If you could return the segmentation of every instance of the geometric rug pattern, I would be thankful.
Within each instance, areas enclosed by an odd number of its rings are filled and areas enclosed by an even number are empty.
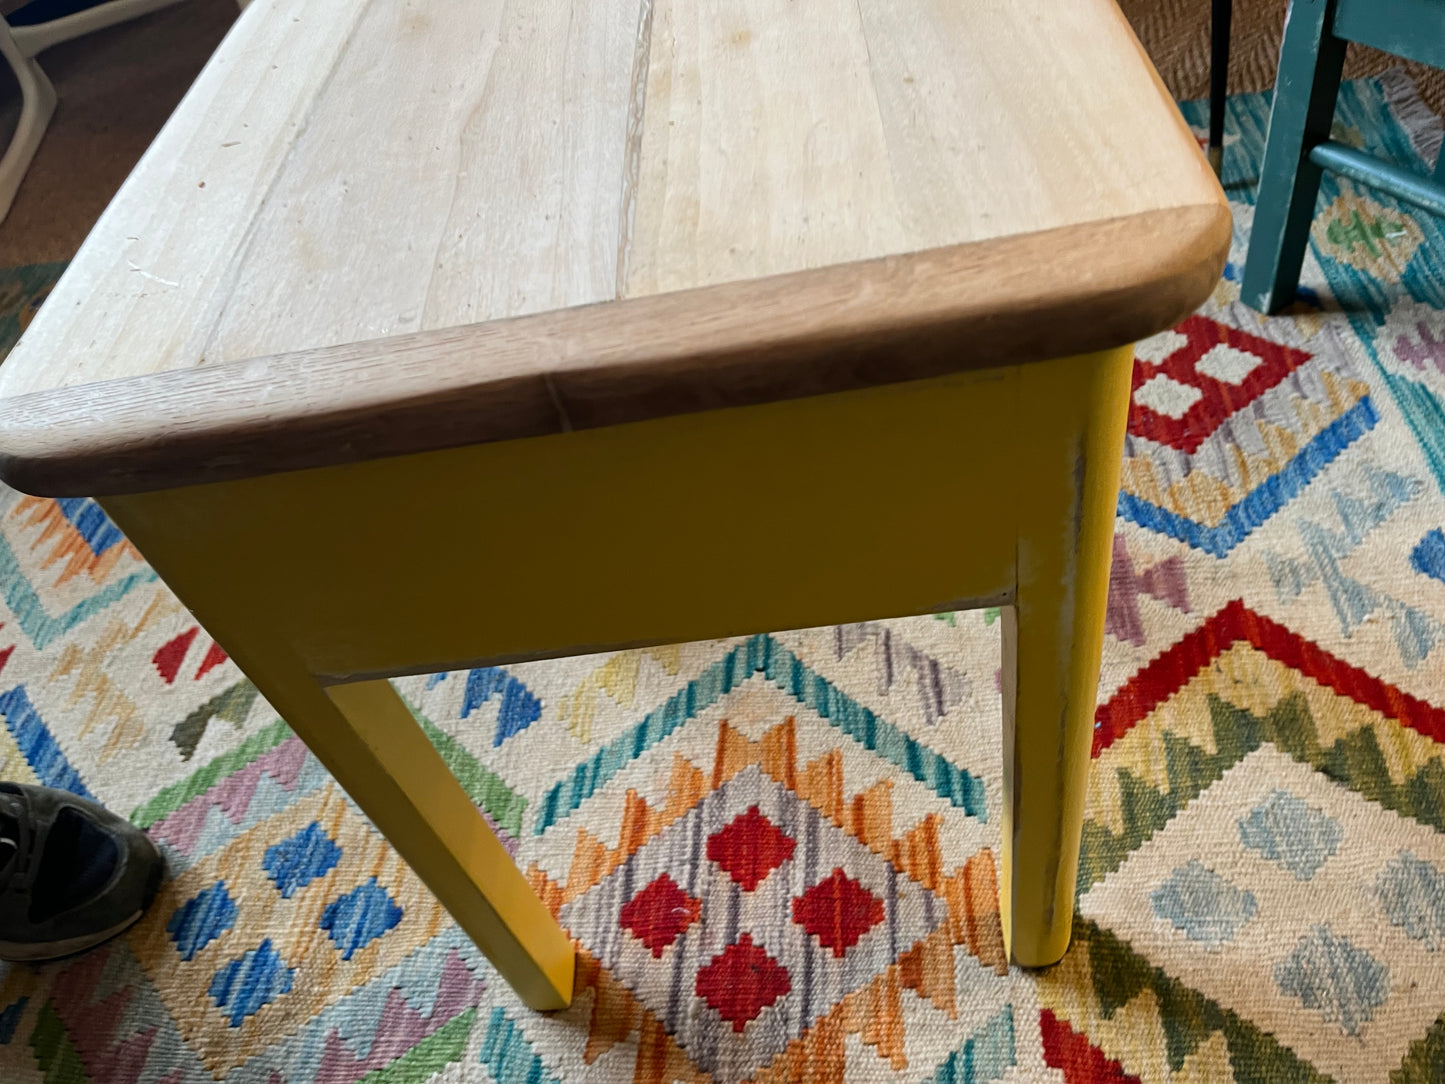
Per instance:
[[[528,1012],[353,804],[92,502],[0,494],[0,777],[69,788],[127,814],[164,849],[170,874],[154,906],[130,933],[84,956],[41,966],[0,965],[0,1078],[8,1084],[342,1084],[421,1081],[958,1082],[1445,1081],[1445,317],[1445,236],[1439,224],[1345,180],[1325,179],[1297,306],[1265,319],[1237,300],[1269,107],[1266,94],[1231,99],[1223,172],[1237,227],[1225,276],[1200,312],[1137,348],[1072,949],[1057,968],[1029,973],[1006,964],[997,901],[1001,787],[999,625],[996,610],[891,620],[397,679],[399,692],[578,948],[578,995],[563,1014]],[[1434,160],[1442,130],[1400,74],[1345,85],[1334,137],[1423,171]],[[0,354],[15,341],[62,267],[0,270]],[[1205,108],[1186,102],[1185,115],[1201,134]]]

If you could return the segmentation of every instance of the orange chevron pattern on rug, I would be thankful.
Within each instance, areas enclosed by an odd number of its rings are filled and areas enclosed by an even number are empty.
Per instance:
[[[1179,328],[1138,345],[1072,947],[1057,968],[1026,973],[1005,961],[997,896],[1002,766],[998,612],[944,614],[402,678],[396,688],[578,950],[578,996],[565,1013],[528,1012],[335,783],[92,502],[0,495],[0,777],[69,788],[129,814],[165,851],[170,874],[154,907],[130,933],[86,956],[37,967],[0,965],[0,1080],[25,1084],[400,1084],[404,1082],[794,1084],[1445,1081],[1445,340],[1445,229],[1379,196],[1327,179],[1296,311],[1266,320],[1237,301],[1268,104],[1258,94],[1231,100],[1224,181],[1236,214],[1236,244],[1214,297]],[[1338,119],[1349,139],[1426,168],[1442,129],[1395,72],[1345,87]],[[6,279],[44,289],[54,276],[17,269]]]

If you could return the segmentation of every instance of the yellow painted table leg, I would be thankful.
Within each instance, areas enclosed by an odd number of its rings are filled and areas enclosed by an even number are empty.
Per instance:
[[[183,536],[150,530],[151,517],[129,515],[124,500],[106,508],[253,682],[527,1004],[537,1010],[561,1009],[571,1001],[575,962],[573,947],[388,681],[375,680],[325,687],[284,647],[284,626],[264,611],[249,608],[228,585],[247,582],[240,569],[217,573],[213,549],[189,545]]]
[[[388,777],[379,789],[364,791],[369,813],[390,842],[423,879],[496,968],[527,1004],[536,1009],[559,1009],[570,1004],[574,974],[573,947],[469,799],[388,681],[375,680],[330,687],[326,692],[347,723],[346,728],[312,727],[307,742],[319,757],[335,748],[335,758],[350,758],[359,744],[361,758],[384,767]]]
[[[1021,371],[1021,417],[1027,420],[1027,436],[1019,443],[1018,560],[1015,606],[1004,614],[1004,797],[1002,907],[1006,943],[1015,962],[1025,966],[1046,966],[1060,960],[1070,940],[1085,790],[1088,776],[1119,477],[1129,398],[1132,348],[1086,358],[1026,366]]]

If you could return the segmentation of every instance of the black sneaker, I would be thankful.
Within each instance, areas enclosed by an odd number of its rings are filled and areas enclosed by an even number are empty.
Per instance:
[[[159,889],[165,866],[158,849],[142,831],[93,802],[56,789],[0,781],[0,960],[41,962],[84,951],[124,931],[139,919]]]

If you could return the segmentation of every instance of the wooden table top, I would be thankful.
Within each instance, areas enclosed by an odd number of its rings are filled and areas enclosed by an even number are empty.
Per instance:
[[[0,372],[0,477],[36,492],[122,492],[826,392],[1118,345],[1166,327],[1205,298],[1220,268],[1231,227],[1223,194],[1113,0],[254,0],[112,203]]]

